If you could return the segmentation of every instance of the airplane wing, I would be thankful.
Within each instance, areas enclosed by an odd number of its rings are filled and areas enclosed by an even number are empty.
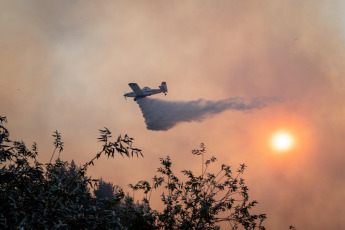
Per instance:
[[[144,95],[139,86],[137,85],[139,84],[133,83],[129,83],[129,85],[133,91],[137,96],[144,96]]]

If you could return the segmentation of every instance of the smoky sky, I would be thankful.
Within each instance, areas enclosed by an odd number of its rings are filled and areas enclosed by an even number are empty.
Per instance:
[[[249,99],[236,97],[234,98],[229,98],[217,101],[209,101],[204,99],[200,99],[195,101],[181,102],[183,101],[166,101],[157,99],[145,98],[138,99],[137,102],[145,119],[147,129],[152,130],[163,130],[165,131],[170,129],[181,122],[189,122],[196,121],[200,122],[208,117],[209,117],[227,110],[231,110],[247,112],[256,109],[260,109],[264,107],[269,103],[276,100],[275,98],[266,98],[260,97]]]
[[[103,161],[90,170],[91,175],[125,186],[138,180],[151,178],[161,157],[169,153],[175,163],[174,167],[185,169],[199,165],[189,158],[188,152],[202,142],[216,155],[220,162],[232,165],[234,161],[248,163],[248,186],[253,197],[259,201],[258,208],[269,217],[266,223],[267,229],[287,229],[290,224],[300,229],[344,229],[345,159],[344,155],[345,117],[345,5],[343,0],[316,1],[312,0],[254,0],[144,1],[106,0],[99,1],[35,0],[30,1],[4,0],[0,2],[0,115],[8,118],[8,127],[13,138],[28,143],[37,142],[43,162],[49,161],[53,142],[51,135],[56,129],[61,133],[66,148],[61,157],[82,164],[90,160],[98,149],[98,129],[107,127],[115,134],[126,133],[135,138],[136,147],[144,150],[145,159]],[[148,124],[144,123],[137,104],[123,99],[122,95],[129,90],[128,82],[137,82],[141,88],[145,86],[153,87],[165,80],[169,86],[169,94],[162,100],[163,94],[146,99],[144,118]],[[279,127],[294,130],[301,148],[286,155],[275,155],[267,146],[267,137]],[[246,98],[243,105],[253,105],[248,115],[235,107],[219,113],[231,100],[236,97]],[[288,102],[259,101],[259,108],[253,101],[257,96],[291,98]],[[156,129],[171,127],[167,132],[150,132],[146,126]],[[178,113],[195,109],[194,115],[186,114],[183,120]],[[163,120],[173,114],[177,117]]]

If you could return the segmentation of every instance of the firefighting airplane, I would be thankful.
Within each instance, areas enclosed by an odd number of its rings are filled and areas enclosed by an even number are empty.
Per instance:
[[[164,93],[166,96],[167,90],[168,92],[166,82],[162,82],[158,89],[152,89],[148,87],[145,87],[141,89],[140,88],[137,83],[129,83],[129,85],[133,91],[134,92],[126,93],[124,95],[125,98],[130,97],[134,97],[134,101],[138,100],[137,99],[152,95],[160,93]]]

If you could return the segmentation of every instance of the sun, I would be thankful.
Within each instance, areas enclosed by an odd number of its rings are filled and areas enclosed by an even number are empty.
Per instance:
[[[271,145],[273,149],[280,152],[284,152],[289,150],[293,147],[294,143],[294,139],[292,135],[289,133],[285,131],[279,131],[272,136],[271,141]]]

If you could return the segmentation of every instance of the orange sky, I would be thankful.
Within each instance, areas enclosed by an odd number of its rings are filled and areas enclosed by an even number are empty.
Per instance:
[[[343,140],[345,132],[344,110],[345,36],[345,5],[341,0],[322,1],[302,0],[276,1],[272,0],[180,1],[7,1],[0,1],[0,77],[0,115],[8,117],[12,138],[22,140],[30,146],[33,141],[38,143],[41,161],[48,162],[53,149],[53,139],[51,135],[56,128],[61,133],[66,146],[61,158],[82,164],[93,157],[100,147],[96,140],[99,128],[108,127],[115,136],[126,133],[135,138],[135,146],[143,149],[144,159],[101,159],[88,171],[95,179],[100,177],[124,187],[139,180],[152,178],[159,164],[159,157],[170,155],[176,170],[189,169],[200,170],[200,164],[189,152],[204,141],[210,156],[215,155],[219,161],[236,167],[240,162],[248,165],[246,177],[251,196],[260,202],[257,210],[269,216],[265,224],[268,229],[287,229],[291,224],[300,229],[345,229],[343,204],[345,200],[345,144]],[[167,82],[169,91],[167,96],[156,94],[155,98],[172,101],[209,100],[219,100],[231,97],[277,96],[286,100],[252,112],[227,111],[199,122],[181,123],[167,131],[148,131],[138,105],[130,99],[124,101],[123,94],[130,91],[128,82],[136,82],[141,86],[157,87],[163,80]],[[279,129],[289,130],[296,137],[296,148],[281,155],[273,152],[269,145],[269,137]]]

